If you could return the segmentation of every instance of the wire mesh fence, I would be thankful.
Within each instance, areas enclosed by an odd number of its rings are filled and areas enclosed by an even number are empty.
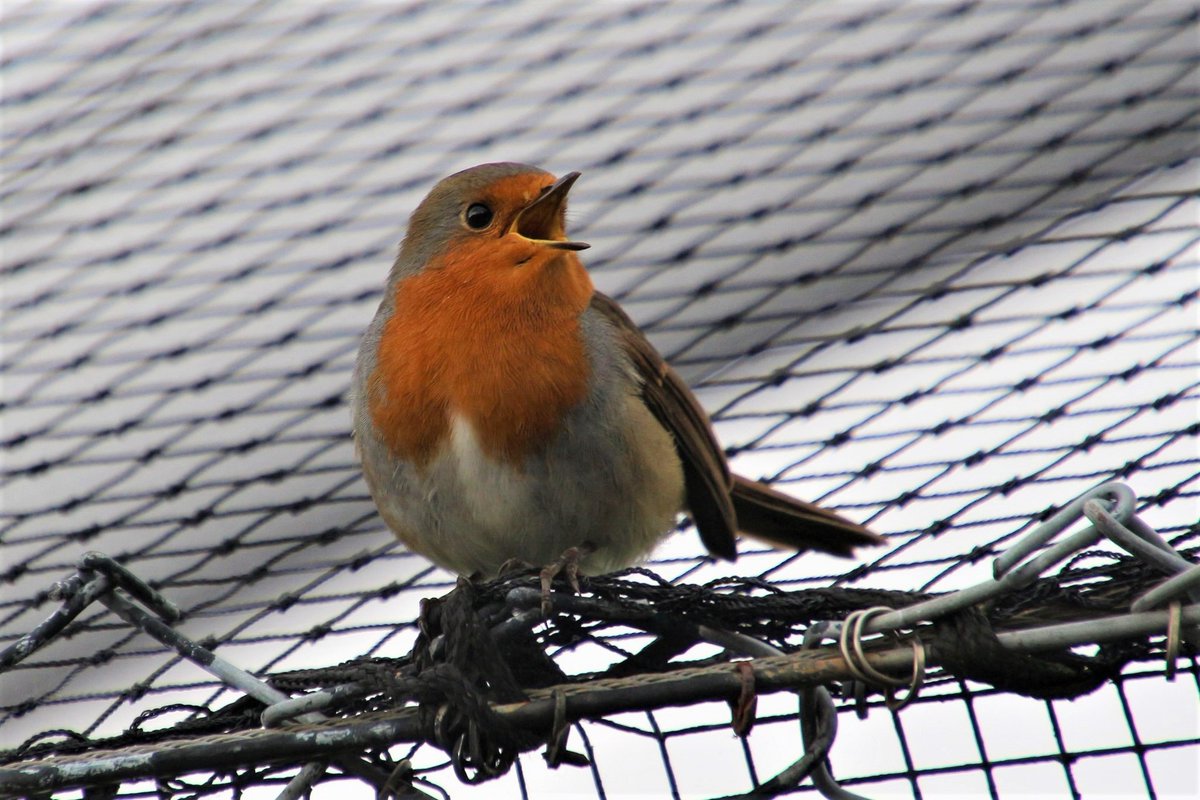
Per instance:
[[[1186,554],[1196,545],[1198,509],[1197,143],[1200,73],[1195,2],[988,1],[789,4],[614,3],[567,9],[544,4],[28,4],[3,10],[3,256],[0,649],[15,643],[59,607],[49,590],[91,549],[109,554],[180,607],[176,631],[256,676],[330,667],[352,658],[405,658],[418,640],[419,600],[448,593],[455,581],[394,543],[375,513],[354,461],[345,396],[359,335],[372,314],[408,212],[439,176],[501,158],[585,173],[572,194],[572,220],[598,287],[617,298],[698,392],[737,470],[846,513],[890,538],[860,563],[809,554],[798,558],[745,543],[736,565],[708,561],[693,534],[671,537],[648,566],[677,588],[741,575],[780,590],[844,589],[947,593],[990,579],[992,560],[1075,496],[1112,479],[1134,488],[1138,516]],[[1163,632],[1117,676],[1076,700],[1023,698],[962,678],[934,682],[905,710],[842,714],[830,765],[843,784],[869,796],[1196,795],[1200,716],[1194,659],[1167,682]],[[480,787],[461,783],[443,751],[424,745],[411,754],[416,774],[456,796],[715,796],[750,791],[804,752],[794,695],[761,695],[752,734],[734,736],[726,702],[608,714],[577,723],[570,742],[591,764],[551,770],[535,750]],[[124,735],[130,727],[168,728],[240,701],[238,692],[100,606],[90,606],[56,638],[2,675],[1,747]],[[609,631],[555,658],[569,674],[586,672],[645,641],[636,631]],[[186,781],[127,780],[120,797],[235,791],[218,766]],[[296,768],[234,774],[254,796],[275,796]],[[317,785],[314,796],[371,793],[357,778]]]

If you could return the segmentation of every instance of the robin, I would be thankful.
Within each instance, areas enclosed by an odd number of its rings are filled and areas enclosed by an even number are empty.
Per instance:
[[[566,238],[566,197],[579,172],[558,179],[538,168],[516,163],[491,163],[462,171],[441,180],[415,210],[387,281],[384,297],[359,349],[354,379],[354,432],[367,484],[386,524],[407,547],[462,576],[493,576],[511,561],[545,566],[543,588],[564,565],[570,575],[613,571],[640,562],[674,527],[680,510],[687,509],[708,551],[733,561],[737,532],[788,548],[851,556],[854,546],[877,544],[882,538],[836,514],[731,473],[706,414],[687,386],[612,299],[596,291],[577,253],[590,245]]]

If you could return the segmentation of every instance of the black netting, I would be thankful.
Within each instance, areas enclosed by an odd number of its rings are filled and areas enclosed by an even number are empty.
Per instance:
[[[354,461],[345,396],[359,335],[373,311],[407,214],[438,177],[485,160],[517,160],[584,173],[572,194],[572,232],[593,245],[584,262],[698,391],[737,470],[842,511],[890,538],[860,563],[813,555],[796,558],[746,542],[737,565],[709,562],[691,532],[665,541],[650,566],[674,585],[746,576],[784,590],[827,588],[945,593],[987,578],[992,558],[1073,496],[1113,478],[1136,490],[1139,516],[1184,551],[1198,544],[1197,168],[1200,89],[1199,6],[1183,0],[1014,0],[798,4],[606,3],[569,7],[530,1],[499,4],[31,3],[2,9],[2,464],[0,468],[0,648],[15,642],[59,606],[48,592],[89,549],[114,556],[184,609],[180,632],[256,675],[329,667],[353,658],[404,658],[416,643],[419,599],[444,595],[455,581],[393,542],[372,507]],[[865,721],[843,713],[831,764],[839,780],[864,795],[1196,795],[1200,721],[1195,662],[1168,683],[1162,661],[1136,658],[1116,680],[1077,700],[1033,700],[968,682],[943,680],[895,716],[877,704]],[[761,696],[756,728],[745,744],[731,734],[726,703],[619,714],[580,725],[570,742],[593,766],[550,770],[535,751],[497,782],[460,786],[443,753],[425,746],[412,756],[419,773],[457,796],[709,796],[747,791],[793,761],[800,749],[794,695]],[[228,706],[242,696],[96,605],[58,638],[2,676],[1,749],[62,728],[91,740],[121,735],[145,712],[181,707],[138,725],[160,728]],[[560,656],[572,675],[626,640],[615,633]],[[259,796],[274,796],[287,773],[242,776]],[[349,780],[317,787],[326,797],[371,791]],[[126,783],[122,796],[154,796],[153,783]]]

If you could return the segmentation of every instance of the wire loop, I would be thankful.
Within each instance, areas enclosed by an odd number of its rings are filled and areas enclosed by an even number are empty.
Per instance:
[[[1176,675],[1178,654],[1180,649],[1182,635],[1182,603],[1176,599],[1168,604],[1168,614],[1167,635],[1165,653],[1165,680],[1174,681]]]
[[[560,689],[555,689],[553,693],[554,707],[554,717],[544,757],[547,764],[552,767],[556,767],[561,763],[570,730],[566,713],[566,694]]]
[[[892,608],[877,606],[852,612],[845,619],[838,640],[839,649],[851,672],[861,683],[883,686],[886,706],[893,711],[899,711],[917,697],[924,680],[926,669],[926,654],[924,645],[916,635],[910,639],[913,650],[913,663],[911,676],[907,678],[897,678],[881,672],[868,662],[862,640],[862,633],[868,621],[873,617],[892,612]],[[907,692],[902,698],[896,699],[895,688],[907,686]],[[897,642],[903,641],[902,637],[894,632],[888,632]]]

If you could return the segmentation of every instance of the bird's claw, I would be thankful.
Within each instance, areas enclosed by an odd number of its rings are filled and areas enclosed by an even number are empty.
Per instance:
[[[553,581],[560,573],[566,576],[569,586],[576,595],[582,591],[579,581],[579,561],[596,551],[595,545],[585,541],[582,545],[568,548],[557,560],[545,566],[540,573],[541,597],[541,609],[544,616],[549,616],[552,610],[551,591]]]

